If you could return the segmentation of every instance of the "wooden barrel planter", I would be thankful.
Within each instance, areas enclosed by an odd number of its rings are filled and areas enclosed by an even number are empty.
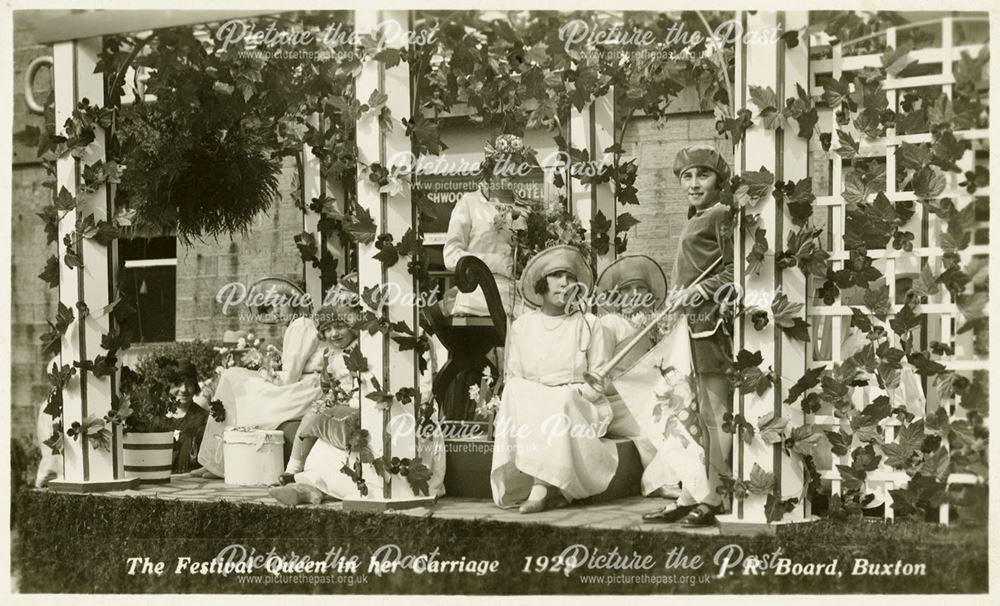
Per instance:
[[[141,483],[145,484],[162,483],[169,483],[171,479],[173,452],[173,432],[129,432],[124,435],[123,448],[125,477],[140,478]]]

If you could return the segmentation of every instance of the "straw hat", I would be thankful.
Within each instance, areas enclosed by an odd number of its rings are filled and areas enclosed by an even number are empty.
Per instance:
[[[710,145],[702,144],[694,144],[682,149],[675,158],[673,169],[675,176],[679,178],[684,171],[693,167],[704,167],[713,171],[719,176],[720,186],[729,181],[731,173],[729,165],[717,149]]]
[[[645,255],[637,254],[632,254],[621,257],[609,265],[600,275],[595,288],[595,292],[609,292],[615,290],[621,291],[628,286],[637,283],[644,285],[655,298],[654,308],[663,304],[667,291],[667,279],[661,267],[651,258]]]
[[[568,271],[576,277],[577,281],[589,291],[593,284],[593,276],[592,271],[584,256],[578,248],[568,245],[558,245],[544,250],[538,253],[529,260],[522,273],[520,281],[520,288],[523,296],[528,302],[537,307],[542,305],[542,296],[535,292],[534,285],[540,279],[559,271]]]

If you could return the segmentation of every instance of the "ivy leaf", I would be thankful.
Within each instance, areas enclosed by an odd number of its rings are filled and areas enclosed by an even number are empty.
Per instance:
[[[782,434],[785,432],[789,423],[789,419],[782,417],[775,417],[773,412],[769,412],[758,419],[758,434],[761,439],[769,444],[774,444],[783,440]]]
[[[757,227],[759,228],[754,228],[753,237],[753,245],[751,250],[746,257],[747,266],[746,271],[748,275],[757,274],[761,265],[763,262],[768,249],[768,243],[766,237],[766,229]]]
[[[784,446],[793,452],[803,456],[811,456],[820,442],[822,437],[820,433],[816,432],[814,426],[806,423],[805,425],[794,427]]]
[[[374,401],[378,410],[388,410],[391,405],[395,400],[395,396],[392,394],[383,390],[379,382],[376,378],[372,377],[370,380],[373,390],[365,395],[366,399]]]
[[[318,247],[313,233],[307,231],[303,231],[295,236],[293,239],[303,262],[309,262],[317,259]]]
[[[862,491],[865,485],[865,481],[867,474],[865,471],[857,469],[847,465],[842,465],[838,464],[836,466],[840,474],[842,486],[845,491],[853,493]]]
[[[793,224],[797,226],[804,226],[813,213],[813,207],[812,205],[816,198],[812,191],[812,181],[811,177],[807,177],[798,181],[795,185],[794,191],[789,198],[786,205],[791,216]]]
[[[627,231],[631,229],[641,222],[629,213],[621,213],[616,218],[616,225],[615,229],[616,233],[619,233]]]
[[[807,344],[810,340],[809,330],[810,326],[803,318],[794,318],[792,326],[787,328],[782,327],[782,331],[790,338]]]
[[[863,419],[864,425],[876,425],[882,420],[890,416],[892,408],[888,396],[883,395],[878,397],[870,404],[863,409],[860,415]]]
[[[766,498],[765,509],[766,520],[768,524],[782,519],[785,514],[791,512],[799,502],[799,498],[793,498],[782,501],[779,496],[772,494],[768,494]]]
[[[877,470],[882,457],[875,452],[873,445],[869,443],[855,449],[852,453],[852,468],[867,472]]]
[[[788,328],[792,326],[795,320],[801,313],[804,307],[804,303],[790,302],[785,293],[780,293],[773,298],[771,306],[772,315],[776,324],[782,327]]]
[[[950,430],[950,416],[944,407],[935,409],[934,413],[926,415],[924,422],[925,433],[938,436],[946,436]]]
[[[890,321],[890,325],[893,331],[899,336],[904,337],[909,333],[909,331],[920,326],[922,316],[915,315],[912,305],[902,305],[902,309],[894,315]]]
[[[909,53],[913,47],[912,42],[907,42],[895,49],[889,48],[884,51],[881,57],[881,63],[886,72],[890,76],[895,77],[917,61],[909,57]]]
[[[910,364],[914,366],[915,371],[922,376],[934,376],[942,373],[946,371],[945,367],[939,363],[930,359],[925,353],[919,352],[912,352],[906,356]]]
[[[776,111],[778,105],[778,100],[775,91],[770,87],[763,88],[758,86],[750,85],[749,89],[751,100],[758,108],[761,114],[769,108]]]
[[[852,441],[852,436],[845,434],[842,430],[837,432],[829,431],[824,432],[831,445],[833,454],[839,456],[846,456]]]
[[[415,460],[410,463],[406,477],[409,484],[415,494],[420,495],[429,496],[429,481],[432,476],[430,468],[421,461]]]
[[[925,456],[919,472],[924,476],[936,478],[939,482],[944,482],[949,474],[951,459],[948,450],[942,446],[929,455]]]
[[[848,170],[844,176],[844,185],[841,195],[847,204],[848,211],[853,211],[857,210],[858,205],[866,203],[870,194],[878,194],[878,184],[859,171],[855,170]]]
[[[860,145],[850,134],[842,130],[838,129],[837,131],[838,141],[838,146],[835,150],[836,153],[846,160],[852,159],[858,156],[860,152]]]
[[[368,362],[366,358],[361,352],[360,347],[356,346],[347,353],[344,354],[344,359],[345,365],[348,371],[354,373],[360,373],[367,372],[369,368]]]
[[[961,160],[965,152],[970,146],[969,141],[958,141],[951,130],[942,130],[935,138],[932,148],[932,156],[931,163],[947,171],[954,172],[961,172],[956,163]]]
[[[770,188],[774,183],[774,175],[763,166],[757,171],[744,171],[741,175],[741,180],[748,188],[748,194],[752,200],[756,201],[765,196]]]
[[[944,175],[929,166],[925,166],[915,172],[912,182],[913,190],[916,196],[921,199],[934,198],[938,196],[943,192],[946,185],[946,180]]]
[[[885,457],[885,463],[895,469],[902,469],[906,470],[910,469],[914,462],[915,456],[915,451],[899,444],[890,443],[892,444],[885,444],[881,446],[882,452]]]
[[[57,287],[59,284],[59,262],[56,255],[52,255],[47,259],[45,267],[38,277],[46,283],[51,288]]]
[[[396,246],[391,243],[386,243],[382,245],[382,247],[373,257],[387,267],[393,267],[398,261],[400,256]]]
[[[367,209],[359,205],[354,205],[354,213],[345,220],[344,230],[356,243],[363,244],[369,244],[374,240],[377,228],[373,218]]]
[[[766,495],[774,492],[775,482],[775,477],[773,473],[764,471],[759,464],[755,463],[751,471],[748,484],[748,493],[758,495]]]
[[[919,449],[925,437],[924,428],[924,423],[922,420],[912,422],[901,428],[897,434],[897,443],[901,446],[912,451]]]
[[[383,63],[386,69],[393,68],[400,64],[402,53],[401,49],[393,48],[385,48],[374,55],[374,59]]]
[[[829,107],[835,109],[841,106],[848,98],[850,94],[850,84],[848,80],[842,77],[840,80],[832,80],[824,84],[824,92],[822,97]]]
[[[790,389],[787,398],[783,401],[789,405],[795,401],[804,393],[818,385],[825,368],[818,366],[805,371],[802,375]]]
[[[865,291],[863,298],[864,305],[870,309],[877,318],[884,321],[891,310],[891,305],[889,299],[889,291],[888,284],[879,288],[875,288]]]
[[[919,275],[913,280],[910,291],[915,295],[919,297],[937,295],[939,290],[937,279],[934,275],[929,265],[924,265]]]
[[[896,153],[896,159],[900,168],[918,170],[924,168],[929,164],[931,157],[931,151],[926,144],[914,144],[903,142],[898,147]]]

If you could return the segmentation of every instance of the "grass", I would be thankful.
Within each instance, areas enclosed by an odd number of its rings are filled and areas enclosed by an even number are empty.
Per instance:
[[[23,592],[176,593],[317,593],[564,594],[837,593],[977,593],[987,591],[987,534],[984,527],[941,527],[921,522],[825,521],[781,528],[776,536],[736,537],[606,530],[311,510],[219,502],[183,502],[143,498],[115,498],[24,490],[17,495],[15,528],[18,538],[11,558]],[[173,574],[179,557],[208,562],[229,545],[241,545],[250,550],[323,559],[332,548],[359,557],[360,574],[323,577],[323,582],[290,576],[279,579],[259,570],[253,583],[234,575]],[[794,563],[838,561],[842,576],[742,575],[738,571],[717,579],[712,555],[732,544],[747,554],[769,554],[778,549]],[[574,543],[587,546],[592,552],[649,555],[657,564],[647,571],[591,570],[523,572],[527,557],[555,556]],[[367,571],[373,550],[388,544],[398,545],[404,555],[439,551],[438,560],[498,560],[498,571],[481,575],[472,572],[418,573],[405,569],[379,576]],[[927,565],[925,576],[850,576],[854,558],[886,563],[905,562]],[[709,561],[699,569],[664,568],[665,557],[672,548]],[[128,574],[129,556],[164,563],[164,574]],[[612,575],[644,573],[647,582],[621,582]],[[584,583],[583,575],[603,575],[602,583]]]

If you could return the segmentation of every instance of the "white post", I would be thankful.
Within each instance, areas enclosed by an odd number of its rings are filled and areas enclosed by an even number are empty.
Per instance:
[[[735,393],[734,414],[740,414],[756,429],[761,417],[771,414],[788,418],[790,429],[803,423],[802,412],[782,403],[793,382],[805,371],[805,349],[803,343],[790,339],[772,322],[759,332],[749,321],[737,323],[737,350],[760,351],[763,357],[762,370],[773,369],[777,384],[762,395]],[[754,207],[760,215],[758,227],[765,230],[770,250],[757,273],[748,275],[743,269],[750,242],[744,233],[740,235],[734,261],[737,267],[736,280],[742,283],[747,301],[765,307],[779,288],[791,301],[805,303],[805,281],[797,267],[780,272],[775,265],[775,254],[783,249],[787,234],[794,229],[784,204],[778,205],[770,194]],[[737,93],[744,106],[751,106],[749,86],[769,87],[776,92],[780,112],[785,99],[796,96],[796,82],[808,90],[808,45],[788,49],[784,43],[771,44],[738,44],[737,49]],[[747,131],[742,148],[737,150],[735,172],[765,168],[773,174],[776,181],[797,181],[807,175],[808,145],[793,126],[782,130],[768,130],[756,119],[754,126]],[[773,476],[782,500],[797,498],[799,503],[792,511],[784,514],[781,523],[807,520],[801,462],[783,453],[780,443],[771,446],[756,436],[747,444],[736,434],[733,452],[733,476],[747,482],[755,465]],[[768,495],[751,494],[733,503],[733,513],[718,517],[724,532],[767,532],[777,523],[767,524],[765,504]],[[783,32],[807,26],[808,13],[780,13],[759,11],[754,14],[744,13],[745,31],[772,31],[780,25]],[[756,116],[761,108],[749,107]]]
[[[606,94],[596,99],[581,111],[571,108],[570,131],[570,145],[574,148],[586,150],[590,161],[602,162],[606,155],[610,161],[611,155],[603,152],[614,143],[614,89],[612,86]],[[597,255],[591,260],[598,275],[615,257],[616,202],[612,182],[595,185],[585,185],[575,179],[571,179],[568,189],[570,200],[570,209],[577,214],[589,236],[591,232],[590,221],[601,211],[611,223],[609,234],[611,241],[609,252],[603,255]]]
[[[414,225],[410,183],[403,183],[402,191],[395,195],[379,192],[379,186],[369,180],[364,168],[376,161],[390,170],[389,159],[411,152],[411,144],[399,119],[410,115],[410,85],[408,64],[403,62],[391,68],[373,59],[367,59],[356,81],[356,97],[364,104],[374,89],[388,95],[387,106],[391,112],[392,130],[384,128],[376,112],[367,112],[359,120],[357,126],[358,161],[358,204],[369,212],[375,221],[378,234],[391,233],[398,244],[406,230]],[[362,427],[369,431],[374,455],[414,459],[416,454],[415,424],[415,401],[404,405],[395,400],[387,411],[380,411],[372,400],[361,398]],[[410,329],[417,331],[417,307],[402,304],[416,292],[415,278],[408,272],[406,259],[402,258],[393,267],[385,268],[374,256],[377,252],[374,242],[359,245],[359,287],[363,293],[366,288],[390,285],[393,301],[387,307],[389,322],[405,322]],[[371,375],[378,380],[384,391],[394,393],[407,386],[417,391],[417,359],[415,351],[402,351],[387,335],[362,332],[360,342],[361,351],[368,361]],[[409,507],[428,504],[432,499],[415,495],[405,478],[393,475],[382,484],[382,494],[344,500],[344,510],[380,510]],[[386,11],[360,10],[355,12],[355,28],[359,35],[373,33],[378,24],[392,23],[385,32],[406,32],[410,29],[409,12],[400,10]],[[406,35],[390,35],[385,47],[405,46]],[[366,478],[370,486],[380,482],[379,478]]]
[[[101,348],[101,337],[110,331],[110,317],[101,311],[110,303],[115,277],[115,246],[107,247],[92,239],[81,239],[76,245],[76,251],[82,258],[83,266],[70,268],[62,261],[66,252],[63,237],[75,238],[77,220],[92,214],[95,222],[113,219],[113,202],[105,184],[92,194],[81,193],[77,187],[83,167],[105,159],[105,132],[99,127],[95,127],[95,138],[79,160],[68,154],[57,161],[57,192],[64,188],[78,197],[77,210],[68,212],[60,221],[58,247],[60,277],[59,302],[73,311],[74,318],[61,341],[60,365],[70,365],[108,353]],[[91,372],[80,370],[63,387],[64,474],[62,479],[51,483],[50,488],[67,491],[92,492],[124,489],[138,485],[138,478],[125,479],[121,426],[110,427],[110,449],[99,448],[97,440],[83,435],[74,438],[65,434],[74,422],[83,424],[90,418],[101,419],[110,412],[114,385],[113,376],[97,377]],[[102,44],[100,37],[54,44],[54,83],[56,90],[56,123],[61,126],[70,117],[78,102],[86,97],[93,106],[104,106],[103,74],[94,73]]]
[[[324,193],[320,162],[309,144],[303,144],[302,159],[302,181],[301,185],[303,208],[303,232],[311,233],[317,248],[316,260],[321,262],[324,243],[322,236],[318,228],[320,214],[309,209],[313,199],[321,197]],[[303,262],[303,277],[305,285],[305,290],[310,296],[314,310],[318,309],[322,304],[323,293],[320,269],[309,262]],[[320,117],[315,114],[309,118],[314,126],[321,127],[319,123]]]

